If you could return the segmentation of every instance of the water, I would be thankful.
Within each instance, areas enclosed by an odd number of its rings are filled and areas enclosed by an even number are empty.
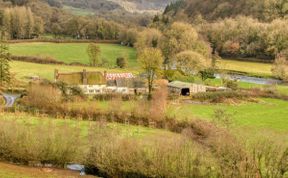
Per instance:
[[[233,74],[227,74],[229,75],[225,75],[232,80],[235,80],[248,83],[264,85],[268,85],[279,84],[283,83],[283,81],[271,78],[265,78],[253,77],[241,75]],[[219,79],[223,78],[222,77],[221,74],[215,74],[215,77]]]

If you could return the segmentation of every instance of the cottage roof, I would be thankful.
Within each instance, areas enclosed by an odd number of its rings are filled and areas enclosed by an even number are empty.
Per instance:
[[[110,80],[125,79],[130,79],[135,78],[133,74],[131,73],[107,73],[106,76],[106,80]]]
[[[169,83],[168,82],[168,87],[179,88],[179,89],[188,88],[192,87],[194,85],[191,83],[184,82],[178,81],[174,81]]]

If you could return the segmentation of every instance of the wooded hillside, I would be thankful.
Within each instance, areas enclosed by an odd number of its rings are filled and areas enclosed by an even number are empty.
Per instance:
[[[265,21],[270,21],[277,18],[282,18],[288,15],[288,0],[216,0],[218,1],[212,0],[181,0],[171,5],[166,8],[165,13],[175,17],[180,17],[186,16],[186,18],[190,19],[198,15],[202,15],[204,19],[209,20],[215,20],[219,18],[234,17],[239,15],[250,16],[257,19]]]

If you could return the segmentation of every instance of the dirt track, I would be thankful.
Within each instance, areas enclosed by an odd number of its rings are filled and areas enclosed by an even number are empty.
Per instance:
[[[86,178],[96,178],[93,176],[79,176],[79,174],[80,173],[67,170],[55,169],[35,168],[23,166],[13,165],[14,164],[1,163],[0,161],[0,178],[79,178],[77,177]]]

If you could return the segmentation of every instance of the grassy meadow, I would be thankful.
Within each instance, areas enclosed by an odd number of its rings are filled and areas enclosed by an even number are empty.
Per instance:
[[[288,131],[288,121],[287,117],[288,113],[288,108],[287,101],[280,100],[276,99],[264,99],[260,98],[262,99],[258,99],[258,102],[246,102],[235,104],[182,104],[180,105],[174,104],[169,107],[168,115],[175,116],[179,119],[190,119],[186,116],[195,116],[196,118],[200,118],[209,120],[213,120],[214,111],[218,109],[224,110],[231,115],[233,123],[236,125],[234,126],[248,127],[254,129],[271,129],[277,131]]]
[[[272,64],[267,63],[255,62],[245,61],[241,61],[230,59],[225,59],[221,60],[218,60],[216,66],[220,69],[235,71],[237,71],[247,73],[251,75],[266,76],[272,76],[271,67],[272,69]]]
[[[12,61],[10,65],[11,67],[11,72],[15,75],[17,79],[26,81],[27,77],[35,76],[35,75],[40,77],[44,79],[53,80],[54,78],[54,70],[57,69],[61,72],[72,72],[83,71],[81,70],[85,69],[88,71],[99,71],[104,72],[105,70],[111,72],[130,72],[135,73],[139,72],[137,70],[129,69],[116,69],[118,68],[112,69],[91,67],[77,66],[62,65],[46,64],[41,64],[26,62],[16,61]]]
[[[32,43],[20,43],[10,44],[10,50],[11,54],[18,56],[27,56],[50,57],[55,58],[56,60],[64,62],[68,64],[75,62],[85,64],[89,64],[89,58],[86,51],[88,43],[60,43],[34,42]],[[248,73],[252,75],[267,76],[272,76],[271,69],[271,64],[255,62],[240,61],[232,60],[224,59],[226,60],[217,60],[217,67],[220,69],[243,72]],[[123,46],[115,44],[99,44],[101,51],[101,58],[105,59],[109,62],[110,66],[115,66],[116,62],[116,58],[124,55],[128,57],[129,68],[138,68],[137,63],[136,54],[136,50],[133,48]]]
[[[85,64],[89,64],[89,58],[87,53],[87,49],[88,43],[46,43],[36,42],[34,43],[20,43],[10,44],[10,50],[11,54],[18,56],[28,56],[47,57],[51,57],[59,61],[65,62],[66,64],[75,63],[75,62]],[[135,67],[137,64],[136,57],[136,53],[135,49],[115,44],[99,44],[101,51],[101,59],[106,59],[111,66],[115,66],[117,57],[126,56],[128,57],[128,63],[129,67]]]
[[[288,108],[287,101],[276,99],[269,99],[261,98],[254,102],[245,102],[230,104],[210,104],[188,103],[178,103],[170,102],[167,107],[166,115],[181,120],[202,119],[211,121],[213,120],[214,112],[219,109],[224,110],[227,114],[231,115],[233,124],[237,127],[246,127],[254,129],[270,129],[277,132],[283,132],[288,131],[288,121],[287,117],[288,113]],[[110,110],[112,105],[116,103],[105,101],[90,101],[88,102],[83,102],[69,103],[69,106],[73,108],[91,108],[92,104],[94,109],[105,111]],[[116,109],[119,111],[126,112],[130,112],[135,108],[133,107],[138,107],[137,102],[131,101],[120,101],[117,105],[122,106]]]
[[[42,117],[32,116],[28,114],[24,113],[13,114],[5,113],[1,113],[0,116],[0,120],[2,121],[13,122],[21,123],[22,124],[30,127],[43,125],[44,126],[49,126],[49,124],[55,124],[59,126],[64,126],[62,125],[68,126],[72,128],[80,128],[82,137],[87,138],[89,129],[92,125],[98,126],[98,125],[103,123],[101,123],[90,121],[69,120],[69,119],[65,120],[52,118],[53,117]],[[105,129],[113,131],[118,131],[121,136],[126,137],[140,138],[145,137],[154,136],[158,135],[159,136],[164,135],[168,136],[172,136],[175,135],[170,132],[164,130],[149,128],[140,126],[136,126],[114,123],[107,123],[106,125]]]

